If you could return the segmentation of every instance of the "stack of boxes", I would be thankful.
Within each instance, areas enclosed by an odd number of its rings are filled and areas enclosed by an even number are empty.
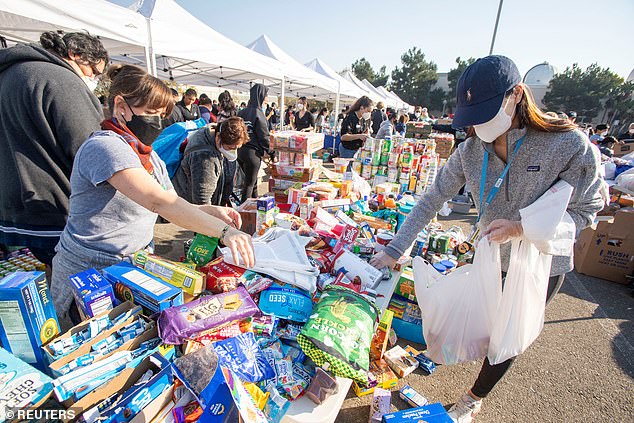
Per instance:
[[[394,314],[392,325],[397,335],[401,338],[422,344],[425,344],[422,332],[422,315],[416,299],[415,286],[413,273],[411,268],[405,268],[402,273],[400,278],[395,287],[394,293],[391,299],[388,307]]]
[[[324,134],[294,131],[284,131],[271,134],[271,146],[277,153],[279,161],[271,166],[271,177],[269,180],[269,188],[279,203],[285,203],[287,196],[287,190],[297,184],[301,187],[301,183],[308,182],[314,178],[317,165],[316,161],[312,159],[312,153],[322,149],[324,144]]]
[[[430,124],[422,122],[408,122],[406,126],[406,131],[405,138],[421,139],[428,138],[432,131],[432,127]]]
[[[454,137],[452,134],[444,133],[434,133],[429,136],[434,139],[436,146],[436,152],[441,159],[448,159],[453,151],[454,145]]]

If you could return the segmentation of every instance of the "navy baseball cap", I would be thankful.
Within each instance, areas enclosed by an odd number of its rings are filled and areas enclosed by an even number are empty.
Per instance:
[[[490,121],[499,111],[506,93],[521,82],[521,76],[517,67],[511,59],[500,55],[492,55],[479,59],[465,69],[457,84],[456,94],[457,98],[455,115],[451,126],[456,129],[481,124]]]

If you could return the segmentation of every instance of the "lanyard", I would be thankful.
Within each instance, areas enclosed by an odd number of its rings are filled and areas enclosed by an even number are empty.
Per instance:
[[[488,167],[489,157],[490,153],[486,150],[484,156],[480,186],[480,212],[479,212],[477,221],[478,223],[485,210],[492,202],[498,193],[513,161],[519,149],[524,142],[525,136],[524,136],[518,140],[515,146],[514,150],[503,171],[500,175],[491,189],[483,204],[484,193]]]

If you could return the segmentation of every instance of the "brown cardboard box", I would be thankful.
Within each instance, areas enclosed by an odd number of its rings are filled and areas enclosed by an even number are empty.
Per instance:
[[[634,152],[634,140],[624,140],[625,144],[615,144],[613,148],[614,153],[614,157],[621,157],[627,154]]]
[[[582,231],[575,244],[574,259],[575,269],[580,273],[624,284],[627,283],[625,276],[634,272],[634,211],[622,210],[616,213],[614,217],[605,217],[595,226],[589,227]]]

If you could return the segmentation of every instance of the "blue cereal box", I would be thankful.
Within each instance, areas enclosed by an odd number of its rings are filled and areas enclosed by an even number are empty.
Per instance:
[[[384,415],[383,418],[382,423],[418,423],[422,421],[429,423],[453,423],[453,421],[444,408],[441,403],[434,403],[422,407],[414,408]]]
[[[76,302],[85,316],[91,318],[101,314],[112,309],[115,300],[112,286],[96,269],[89,269],[70,277],[71,285]]]
[[[122,262],[106,268],[102,270],[103,276],[112,284],[114,292],[117,298],[122,301],[131,301],[138,305],[151,314],[161,311],[170,307],[183,304],[183,294],[182,290],[171,285],[154,276],[142,269],[138,268],[127,262]]]
[[[51,378],[27,364],[2,348],[0,348],[0,421],[4,421],[10,410],[15,416],[17,410],[30,408],[31,409],[36,408],[49,397],[53,389]]]
[[[3,347],[14,355],[27,363],[34,365],[40,370],[45,371],[48,363],[40,347],[59,334],[60,330],[52,300],[44,272],[36,271],[34,272],[14,272],[0,280],[0,341]]]

